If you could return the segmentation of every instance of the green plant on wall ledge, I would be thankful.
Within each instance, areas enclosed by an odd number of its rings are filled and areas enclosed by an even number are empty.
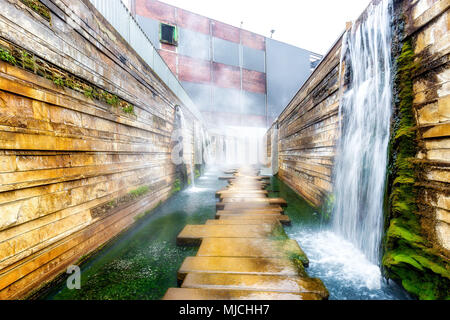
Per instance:
[[[176,178],[178,179],[175,179],[174,184],[173,182],[171,193],[173,194],[178,192],[181,191],[181,183],[180,179]]]
[[[4,40],[0,39],[0,60],[34,73],[51,81],[57,86],[62,88],[66,87],[83,94],[87,98],[105,102],[105,103],[114,107],[121,107],[120,109],[124,114],[136,116],[135,107],[131,104],[121,99],[116,95],[108,92],[102,89],[98,88],[91,84],[87,84],[84,80],[80,79],[49,63],[35,56],[31,53],[12,44],[11,44]],[[4,47],[12,47],[12,49],[8,49]]]
[[[142,186],[138,188],[129,192],[129,194],[135,198],[137,198],[149,192],[150,191],[150,187],[148,186]]]
[[[134,106],[130,104],[125,104],[125,106],[122,106],[122,108],[123,112],[131,115],[136,115],[136,114],[134,110]]]
[[[7,62],[13,65],[16,65],[17,63],[16,59],[15,58],[8,50],[0,48],[0,60]]]
[[[55,85],[61,87],[65,87],[65,82],[63,78],[58,76],[54,76],[52,80]]]
[[[50,22],[51,20],[51,15],[49,9],[39,1],[37,0],[21,0],[22,4],[23,3],[41,16],[45,19]]]
[[[322,206],[320,209],[320,211],[324,220],[326,221],[330,220],[335,202],[335,195],[332,193],[331,193],[326,196]]]
[[[36,68],[35,61],[31,55],[25,51],[22,51],[21,54],[22,55],[21,59],[21,63],[23,68],[30,71],[35,72],[35,66]]]

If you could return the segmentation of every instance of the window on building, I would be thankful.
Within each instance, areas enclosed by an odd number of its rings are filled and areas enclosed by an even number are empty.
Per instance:
[[[177,45],[178,43],[178,37],[177,30],[176,26],[174,26],[167,24],[161,23],[160,26],[160,42],[169,44],[173,45]]]

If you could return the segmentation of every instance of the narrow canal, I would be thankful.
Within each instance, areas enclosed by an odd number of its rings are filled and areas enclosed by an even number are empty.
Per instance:
[[[42,299],[161,299],[169,287],[175,287],[177,283],[176,273],[185,258],[196,254],[196,248],[177,247],[175,243],[176,236],[186,224],[202,224],[215,216],[215,192],[225,186],[228,182],[218,180],[218,176],[223,175],[222,171],[210,169],[200,178],[196,180],[196,188],[189,187],[175,195],[168,201],[137,222],[135,226],[118,237],[82,265],[81,290],[68,290],[64,282],[50,290]],[[320,216],[302,199],[295,194],[290,188],[276,178],[271,178],[270,195],[284,198],[289,202],[286,211],[292,221],[292,226],[285,228],[290,237],[297,240],[310,259],[309,273],[311,277],[318,277],[322,279],[330,292],[330,299],[408,299],[402,290],[393,284],[385,284],[378,267],[370,263],[359,250],[327,230],[326,223],[322,223]]]

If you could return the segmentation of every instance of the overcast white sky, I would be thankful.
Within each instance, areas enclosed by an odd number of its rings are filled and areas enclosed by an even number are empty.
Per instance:
[[[273,38],[324,55],[344,29],[346,21],[354,21],[368,5],[371,0],[160,0],[163,2],[239,27],[242,20],[244,23],[243,28],[270,37],[270,29],[276,29]]]

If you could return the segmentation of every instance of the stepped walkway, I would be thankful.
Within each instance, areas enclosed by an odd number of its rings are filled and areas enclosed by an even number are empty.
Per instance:
[[[230,181],[226,189],[217,192],[216,196],[221,200],[216,204],[217,211],[216,220],[208,220],[205,225],[187,225],[177,237],[177,245],[200,246],[196,256],[186,258],[178,272],[178,280],[181,284],[181,288],[169,288],[163,299],[168,300],[223,300],[236,299],[267,300],[271,299],[290,300],[319,300],[328,298],[328,292],[321,280],[308,277],[304,269],[308,266],[308,259],[295,240],[288,239],[281,224],[290,224],[289,217],[283,214],[283,209],[287,204],[285,200],[280,198],[268,198],[266,177],[258,176],[258,171],[250,167],[224,172],[233,176],[218,178]]]

